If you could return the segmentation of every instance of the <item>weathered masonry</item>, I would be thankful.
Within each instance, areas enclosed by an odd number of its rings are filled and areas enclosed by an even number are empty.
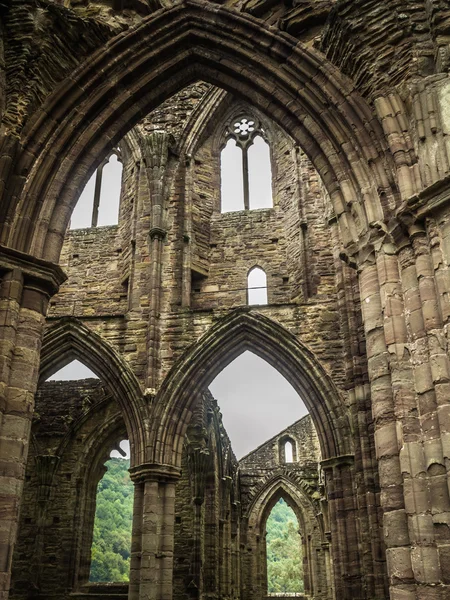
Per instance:
[[[450,370],[448,337],[450,312],[450,9],[446,0],[377,0],[233,1],[10,0],[0,4],[0,599],[126,598],[130,600],[213,599],[260,600],[268,595],[264,540],[267,515],[281,497],[294,509],[301,537],[306,597],[326,600],[448,600],[450,593]],[[249,349],[278,370],[298,392],[311,414],[237,463],[215,402],[206,389],[219,372],[244,351]],[[124,437],[130,440],[134,500],[129,584],[88,585],[96,487],[109,452]],[[77,357],[100,378],[61,384],[46,379]],[[86,228],[76,228],[74,207],[93,174],[93,199]],[[106,185],[108,167],[115,161],[124,167],[115,201]],[[117,220],[104,226],[104,207],[116,203]],[[225,158],[229,153],[237,166],[235,187]]]

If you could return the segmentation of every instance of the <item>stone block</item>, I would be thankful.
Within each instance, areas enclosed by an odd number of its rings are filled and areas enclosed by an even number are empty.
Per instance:
[[[436,547],[428,546],[414,546],[411,550],[411,563],[415,578],[418,582],[430,584],[435,584],[439,583],[441,579],[441,575],[438,552]]]
[[[400,464],[402,473],[408,474],[412,477],[415,477],[421,473],[426,473],[425,457],[423,447],[421,442],[406,442],[400,450]]]

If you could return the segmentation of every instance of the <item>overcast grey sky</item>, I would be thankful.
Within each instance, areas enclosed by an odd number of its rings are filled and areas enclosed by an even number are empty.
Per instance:
[[[307,413],[305,406],[290,384],[270,365],[250,352],[244,352],[211,383],[210,389],[222,410],[224,425],[230,437],[235,454],[240,458],[266,441]],[[257,137],[248,151],[250,200],[250,208],[272,207],[271,168],[269,147],[261,137]],[[236,147],[235,140],[230,140],[221,156],[222,182],[221,194],[224,210],[231,211],[243,209],[242,151]],[[117,223],[122,168],[114,154],[103,170],[98,225],[106,225]],[[95,183],[95,173],[83,191],[71,219],[71,228],[90,227]],[[267,303],[266,280],[264,272],[254,269],[249,276],[249,294],[249,303],[255,305]],[[75,360],[50,379],[80,379],[95,376],[89,369]]]
[[[218,402],[223,416],[223,422],[229,436],[237,458],[241,458],[248,453],[306,414],[307,410],[299,396],[283,376],[264,360],[250,352],[246,351],[226,367],[211,384],[209,389]],[[81,379],[96,376],[79,361],[74,361],[49,378],[53,380]]]

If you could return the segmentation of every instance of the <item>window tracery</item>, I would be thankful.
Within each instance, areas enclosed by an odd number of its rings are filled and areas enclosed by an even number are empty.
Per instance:
[[[226,141],[221,153],[221,188],[222,212],[228,212],[238,210],[245,210],[272,207],[272,183],[270,150],[264,129],[259,121],[249,115],[245,114],[231,120],[226,127],[224,136]]]

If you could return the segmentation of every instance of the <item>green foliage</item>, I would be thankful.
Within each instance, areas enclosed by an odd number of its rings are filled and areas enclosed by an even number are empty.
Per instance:
[[[108,470],[98,484],[91,561],[90,582],[128,582],[129,575],[133,501],[133,485],[128,474],[129,460],[120,458],[111,458],[105,464]]]
[[[298,522],[294,513],[284,500],[280,499],[272,510],[267,520],[266,529],[267,570],[268,588],[268,594],[285,593],[300,593],[304,591],[302,553],[300,536],[298,532]]]

